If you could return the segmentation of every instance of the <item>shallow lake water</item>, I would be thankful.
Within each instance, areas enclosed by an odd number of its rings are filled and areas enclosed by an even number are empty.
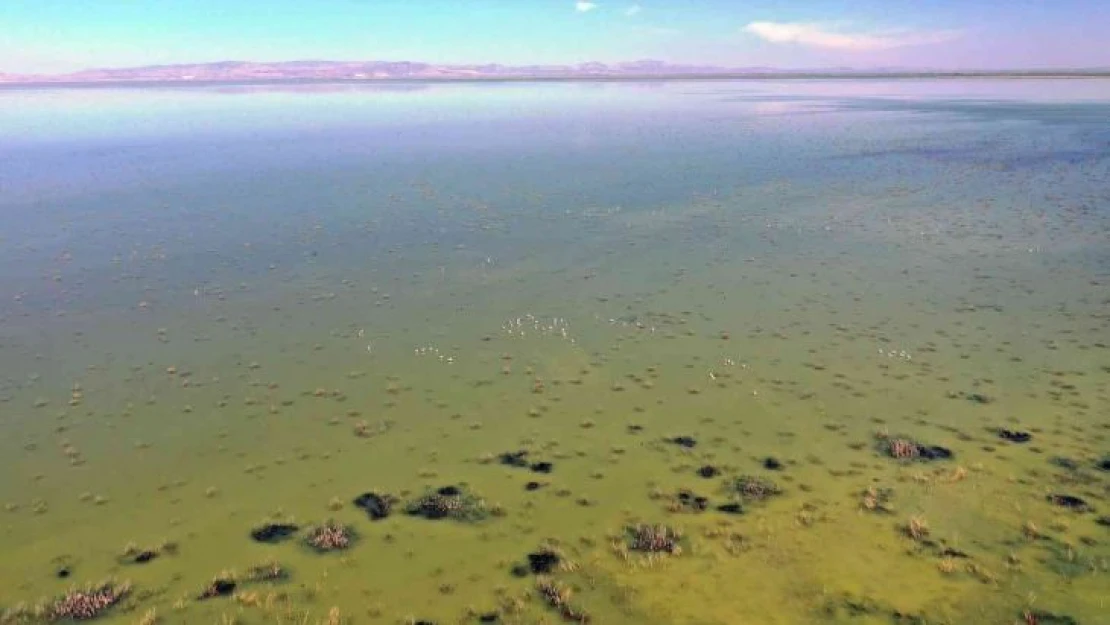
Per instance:
[[[793,81],[226,86],[1,90],[0,118],[0,623],[65,622],[83,604],[103,623],[553,623],[751,625],[821,623],[1110,624],[1110,80]],[[340,547],[322,554],[307,543],[321,524]]]

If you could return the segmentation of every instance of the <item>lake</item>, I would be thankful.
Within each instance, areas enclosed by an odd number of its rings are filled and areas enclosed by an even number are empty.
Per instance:
[[[89,619],[107,623],[375,624],[536,623],[670,624],[1110,623],[1110,79],[841,80],[813,80],[4,88],[0,93],[0,610],[3,625]]]

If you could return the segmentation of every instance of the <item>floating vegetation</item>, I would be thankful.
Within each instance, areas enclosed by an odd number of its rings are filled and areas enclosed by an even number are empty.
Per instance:
[[[782,490],[776,483],[766,478],[748,475],[744,475],[736,479],[733,484],[733,489],[745,502],[762,501],[781,494]]]
[[[523,450],[519,451],[513,452],[505,452],[499,455],[498,458],[500,464],[517,468],[527,468],[529,464],[527,457],[530,452]]]
[[[894,513],[894,508],[891,502],[895,491],[891,488],[869,486],[862,494],[861,507],[868,511],[889,514]]]
[[[483,520],[490,514],[484,500],[456,486],[445,486],[425,494],[409,503],[406,509],[407,514],[431,520],[449,519],[466,522],[475,522]]]
[[[1076,496],[1064,494],[1051,494],[1047,496],[1048,501],[1054,505],[1074,511],[1083,513],[1088,512],[1092,512],[1094,509],[1090,504],[1081,498]]]
[[[878,435],[878,448],[881,453],[895,459],[904,460],[915,460],[924,461],[952,459],[954,455],[950,449],[936,445],[923,444],[907,437],[892,437],[884,435]]]
[[[1070,458],[1059,456],[1054,456],[1049,459],[1049,463],[1060,468],[1071,471],[1077,471],[1080,467],[1080,463]]]
[[[744,510],[742,504],[734,502],[718,505],[715,510],[723,513],[736,515],[743,514]]]
[[[537,473],[551,473],[553,469],[553,463],[545,461],[531,462],[528,459],[529,452],[524,450],[519,451],[502,453],[498,457],[498,461],[503,465],[518,468],[526,468]]]
[[[283,541],[295,535],[299,529],[297,525],[289,523],[267,523],[251,530],[250,535],[253,541],[264,543],[275,543]]]
[[[993,403],[994,398],[979,392],[951,392],[948,397],[955,399],[963,399],[972,403],[984,405]]]
[[[701,477],[707,479],[711,479],[721,474],[720,470],[716,467],[712,465],[705,465],[697,469],[697,474]]]
[[[53,621],[67,619],[77,621],[93,620],[103,615],[130,593],[131,587],[126,583],[122,584],[105,583],[80,589],[71,590],[53,602],[47,610],[47,619]]]
[[[997,435],[1004,440],[1015,443],[1028,443],[1032,438],[1032,434],[1028,432],[1001,428],[997,430]]]
[[[527,563],[514,565],[512,569],[512,574],[517,577],[524,577],[530,574],[541,575],[546,575],[559,571],[564,563],[564,558],[558,552],[553,549],[544,547],[537,551],[527,555]]]
[[[247,569],[245,581],[252,583],[284,581],[289,578],[289,571],[274,560],[253,566]]]
[[[678,491],[675,495],[671,497],[667,507],[670,512],[702,512],[709,508],[709,501],[707,497],[700,496],[689,490],[683,489]]]
[[[694,448],[697,444],[696,439],[690,436],[678,436],[667,439],[669,442],[687,449]]]
[[[119,561],[124,564],[145,564],[151,562],[161,555],[161,550],[157,549],[144,549],[132,544],[128,544],[125,548],[119,558]]]
[[[679,543],[682,534],[677,530],[665,525],[638,524],[627,528],[628,546],[630,550],[649,553],[664,553],[677,555],[682,552]]]
[[[589,623],[591,619],[589,615],[582,610],[571,605],[570,600],[573,593],[569,587],[547,578],[537,580],[537,590],[544,601],[549,607],[557,611],[564,620],[579,623]]]
[[[353,504],[357,507],[365,510],[372,520],[381,520],[387,518],[391,513],[394,506],[399,500],[394,496],[387,494],[381,494],[373,492],[367,492],[354,499]]]
[[[228,573],[221,573],[212,580],[202,591],[198,596],[198,600],[206,600],[221,597],[226,597],[232,595],[236,589],[238,585],[232,574]]]
[[[351,546],[355,538],[354,530],[331,519],[322,524],[309,528],[305,538],[305,543],[319,553],[346,550]]]

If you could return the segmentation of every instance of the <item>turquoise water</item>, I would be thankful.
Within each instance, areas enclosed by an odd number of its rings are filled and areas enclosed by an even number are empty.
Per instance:
[[[29,89],[0,90],[0,445],[0,609],[10,623],[46,621],[64,593],[107,579],[132,583],[129,595],[101,616],[104,622],[380,623],[559,622],[532,575],[514,576],[511,568],[544,545],[557,545],[564,561],[552,579],[574,592],[570,602],[600,623],[1054,623],[1107,621],[1107,419],[1110,409],[1110,80],[802,81]],[[477,523],[430,521],[398,513],[374,522],[350,501],[371,489],[407,501],[448,484],[463,484],[485,501],[488,515]],[[682,531],[680,555],[630,553],[626,529],[644,522]],[[299,542],[307,526],[330,519],[351,526],[358,539],[342,554],[317,554]],[[953,451],[948,461],[899,461],[884,452],[888,437],[906,437]],[[731,484],[745,474],[775,480],[782,493],[762,502],[741,501]],[[273,546],[251,540],[250,529],[277,518],[301,526],[301,536]],[[555,466],[549,474],[504,466],[497,456],[520,450]],[[247,568],[274,559],[289,571],[285,581],[249,582]],[[196,598],[220,572],[239,583],[233,597]],[[894,489],[888,514],[875,509],[867,489]],[[682,488],[710,499],[707,511],[682,508]],[[1032,435],[1025,444],[1003,440],[1002,428]],[[1088,508],[1058,505],[1063,494],[1083,499]],[[130,546],[157,556],[135,564]],[[742,502],[743,515],[715,510]]]

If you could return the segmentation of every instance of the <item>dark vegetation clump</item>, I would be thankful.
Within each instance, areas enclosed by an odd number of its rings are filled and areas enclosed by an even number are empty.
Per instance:
[[[718,511],[727,514],[733,514],[738,515],[744,512],[742,505],[734,502],[735,503],[729,503],[718,505],[716,509]]]
[[[778,471],[783,469],[783,465],[781,461],[773,457],[766,457],[762,462],[763,467],[768,470]]]
[[[721,474],[720,470],[716,467],[712,465],[706,465],[701,467],[697,470],[697,474],[701,477],[707,479],[711,479]]]
[[[704,512],[709,506],[709,501],[707,497],[700,496],[693,492],[685,489],[682,489],[677,492],[673,498],[670,507],[671,511]]]
[[[397,498],[388,494],[381,494],[374,492],[367,492],[357,497],[353,502],[355,506],[366,511],[369,516],[372,520],[381,520],[387,518],[391,513],[395,504],[399,501]]]
[[[543,485],[542,483],[534,481],[530,481],[525,484],[525,491],[535,491],[540,489]]]
[[[1110,472],[1110,456],[1106,456],[1098,461],[1095,466],[1098,470]]]
[[[252,529],[250,534],[252,539],[257,542],[266,543],[275,543],[283,541],[295,535],[298,530],[298,526],[290,523],[270,523]]]
[[[551,473],[553,469],[553,463],[546,461],[542,461],[530,462],[528,458],[529,452],[524,449],[519,451],[502,453],[498,457],[500,464],[511,467],[529,469],[534,472],[539,473]]]
[[[527,554],[527,563],[515,565],[512,570],[513,575],[519,577],[524,577],[530,574],[539,575],[545,575],[557,572],[562,561],[562,557],[556,551],[546,548]]]
[[[883,435],[878,438],[878,450],[885,455],[895,459],[925,461],[953,459],[954,455],[950,449],[937,445],[924,444],[907,437],[892,437]]]
[[[694,448],[697,444],[696,439],[690,436],[679,436],[668,439],[668,441],[681,447],[689,449]]]
[[[198,597],[198,599],[203,600],[220,597],[224,597],[232,595],[237,587],[237,582],[229,576],[219,576],[208,584]]]
[[[1093,507],[1087,502],[1081,498],[1076,496],[1064,494],[1049,494],[1048,501],[1054,505],[1078,512],[1089,512],[1093,511]]]
[[[1032,434],[1028,432],[1002,428],[997,430],[997,433],[1000,438],[1007,441],[1015,443],[1024,443],[1029,442],[1032,438]]]
[[[457,486],[446,486],[428,492],[409,503],[406,509],[406,513],[412,516],[418,516],[430,520],[449,519],[466,522],[474,522],[482,520],[488,516],[489,512],[483,500]]]
[[[1070,458],[1059,456],[1054,456],[1048,460],[1051,464],[1060,468],[1071,471],[1077,471],[1080,467],[1080,463]]]
[[[529,465],[527,458],[529,452],[525,450],[510,452],[505,452],[499,455],[498,457],[500,464],[507,466],[518,468],[527,468]]]

